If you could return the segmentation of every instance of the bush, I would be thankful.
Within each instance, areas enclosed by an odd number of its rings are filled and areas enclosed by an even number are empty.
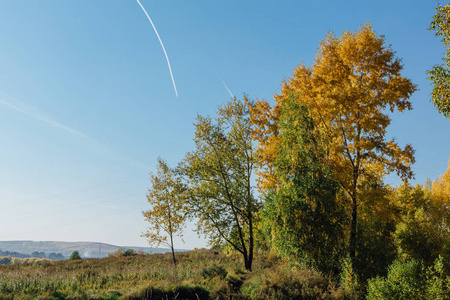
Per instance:
[[[426,266],[430,266],[438,258],[445,246],[445,237],[446,233],[440,228],[440,224],[433,223],[429,218],[426,212],[422,208],[409,216],[405,217],[403,222],[398,225],[395,235],[395,242],[397,246],[400,257],[409,258],[417,260],[422,260]]]
[[[139,291],[128,296],[123,297],[124,300],[134,300],[149,299],[162,300],[173,299],[184,300],[195,299],[204,300],[209,299],[209,292],[202,287],[194,286],[179,286],[168,288],[156,288],[151,286],[143,289]]]
[[[11,264],[11,257],[7,256],[3,257],[0,257],[0,265],[6,265]]]
[[[228,274],[225,279],[228,285],[231,289],[231,290],[236,292],[239,291],[239,290],[243,283],[242,278],[236,275],[232,274]]]
[[[395,226],[392,221],[385,222],[380,220],[369,220],[365,215],[366,219],[359,222],[358,231],[358,239],[356,243],[356,255],[353,268],[356,275],[360,290],[363,291],[367,288],[367,281],[371,278],[378,276],[386,276],[390,265],[392,264],[395,259],[396,249],[392,237],[395,230]]]
[[[81,259],[81,257],[78,251],[74,251],[71,255],[69,259],[72,260],[76,260]]]
[[[358,277],[359,277],[357,273],[354,269],[352,265],[350,257],[343,260],[341,268],[340,278],[340,282],[346,296],[351,299],[358,299],[363,293],[360,282],[359,283]]]
[[[403,262],[395,261],[389,268],[388,274],[386,278],[377,277],[377,278],[369,280],[368,285],[368,291],[367,300],[386,299],[424,299],[424,287],[425,283],[424,280],[425,274],[423,265],[420,261],[414,260]]]
[[[211,267],[202,269],[201,274],[202,277],[206,279],[210,279],[215,277],[217,276],[223,279],[227,276],[227,272],[223,267],[219,266],[213,266]]]
[[[135,256],[139,254],[134,250],[132,249],[127,249],[125,250],[124,248],[120,248],[115,251],[111,253],[108,254],[108,257],[120,257]]]
[[[386,278],[379,277],[369,280],[368,289],[367,300],[390,299],[388,300],[402,299],[421,300],[450,299],[450,278],[445,274],[443,264],[442,258],[438,258],[432,267],[425,268],[422,262],[414,259],[407,261],[395,261],[389,268],[388,274]]]
[[[124,248],[120,248],[115,251],[108,254],[108,257],[119,257],[124,256],[125,250]]]
[[[134,250],[132,249],[128,249],[121,255],[124,256],[136,256],[137,254],[138,253]]]
[[[291,267],[283,262],[278,265],[270,269],[261,270],[261,271],[244,281],[240,291],[246,299],[337,299],[344,299],[344,291],[340,288],[336,288],[328,277],[317,271],[303,267]]]
[[[115,300],[119,299],[122,295],[121,293],[115,290],[108,290],[106,294],[103,298],[105,299],[103,300]]]

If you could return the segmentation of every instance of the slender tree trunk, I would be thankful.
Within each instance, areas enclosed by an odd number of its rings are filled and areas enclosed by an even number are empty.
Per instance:
[[[356,233],[357,225],[357,204],[356,199],[352,197],[352,213],[351,226],[349,246],[350,247],[349,252],[350,258],[353,265],[356,255],[356,247],[357,231]]]
[[[249,212],[249,217],[248,215],[249,221],[249,248],[248,265],[248,269],[246,265],[246,268],[247,270],[251,271],[253,259],[254,245],[253,229],[252,218],[251,212]]]
[[[360,157],[359,149],[357,149],[356,166],[353,167],[353,172],[352,189],[351,193],[352,209],[351,229],[350,234],[350,249],[349,253],[352,265],[353,267],[355,262],[356,254],[357,229],[357,208],[358,204],[357,193],[357,186],[359,177],[359,173]]]
[[[171,233],[170,235],[171,244],[171,248],[172,254],[173,262],[176,268],[176,260],[174,251],[173,242],[173,238]]]
[[[357,147],[356,152],[356,156],[354,161],[353,170],[352,189],[351,193],[352,207],[352,218],[351,222],[350,243],[350,249],[349,253],[352,265],[353,268],[354,266],[356,255],[357,229],[357,212],[358,202],[357,191],[358,181],[360,173],[361,155],[361,151],[359,147]],[[360,140],[361,132],[360,124],[358,122],[357,129],[357,133],[356,144],[359,144]],[[359,113],[357,113],[357,119],[359,119]]]
[[[176,260],[174,251],[173,236],[172,224],[171,209],[170,205],[167,205],[168,215],[169,228],[168,232],[170,237],[170,246],[172,253],[173,262],[175,267],[176,267]]]
[[[174,265],[176,266],[176,260],[174,251],[173,247],[171,248],[172,252],[172,256]]]

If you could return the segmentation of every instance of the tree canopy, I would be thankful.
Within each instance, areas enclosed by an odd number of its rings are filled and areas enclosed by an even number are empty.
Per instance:
[[[438,111],[440,113],[450,120],[450,74],[449,70],[450,64],[450,50],[449,46],[450,42],[450,4],[446,4],[445,6],[438,4],[438,6],[430,24],[429,29],[435,31],[435,36],[440,36],[446,50],[443,59],[444,63],[433,66],[431,70],[426,71],[433,86],[433,89],[431,95],[431,100]]]
[[[316,123],[316,129],[327,137],[328,143],[326,163],[332,168],[334,175],[350,201],[351,220],[350,247],[350,256],[355,257],[357,213],[359,197],[359,186],[363,178],[381,178],[386,174],[394,171],[403,179],[412,178],[413,174],[410,167],[414,160],[414,149],[409,145],[401,148],[394,139],[386,140],[386,128],[391,122],[386,110],[403,112],[412,108],[409,98],[416,89],[415,85],[400,74],[403,68],[401,61],[390,47],[385,46],[383,37],[376,34],[369,23],[354,32],[346,31],[338,37],[331,32],[320,44],[313,64],[310,68],[303,64],[294,69],[293,77],[284,83],[280,93],[275,96],[276,105],[272,108],[265,100],[257,102],[253,111],[253,122],[256,128],[254,133],[259,144],[258,148],[262,163],[266,168],[263,184],[270,186],[273,181],[272,164],[276,154],[275,146],[279,141],[279,129],[277,125],[281,108],[293,92],[298,95],[297,102],[307,106],[312,117]]]
[[[195,125],[195,150],[186,154],[185,158],[180,165],[180,169],[189,187],[189,201],[191,215],[199,219],[198,230],[208,236],[212,244],[219,244],[224,241],[244,256],[245,268],[250,270],[253,261],[254,241],[254,224],[260,203],[253,193],[252,178],[254,172],[256,160],[251,136],[249,107],[252,102],[245,96],[243,102],[235,99],[218,109],[217,118],[213,120],[209,117],[198,116]]]
[[[143,215],[150,224],[147,232],[142,235],[148,239],[149,244],[158,246],[162,244],[170,248],[172,252],[173,261],[176,265],[176,260],[174,250],[174,236],[182,237],[186,219],[186,188],[179,177],[174,170],[169,167],[166,162],[159,158],[158,163],[157,174],[150,175],[151,187],[147,196],[148,201],[152,208],[147,211],[143,211]]]
[[[315,129],[315,123],[309,115],[308,107],[299,104],[294,94],[285,101],[279,117],[279,140],[276,159],[273,164],[274,176],[278,187],[267,195],[264,210],[264,222],[270,226],[272,245],[286,256],[291,256],[300,259],[326,273],[332,272],[336,274],[340,267],[338,262],[345,254],[345,227],[347,223],[343,207],[340,202],[338,182],[333,178],[331,168],[323,162],[327,152],[323,137]]]

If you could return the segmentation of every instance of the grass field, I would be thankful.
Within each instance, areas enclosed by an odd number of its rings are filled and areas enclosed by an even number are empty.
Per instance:
[[[177,253],[178,262],[177,267],[173,266],[171,254],[160,254],[110,257],[102,259],[95,259],[59,261],[0,266],[0,299],[148,299],[344,299],[343,291],[328,278],[317,272],[304,268],[295,267],[279,259],[274,255],[259,253],[256,257],[252,273],[245,271],[240,256],[228,255],[210,250],[195,250],[187,252]]]

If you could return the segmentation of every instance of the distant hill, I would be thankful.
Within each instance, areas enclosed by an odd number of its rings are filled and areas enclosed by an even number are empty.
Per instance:
[[[71,255],[73,251],[78,251],[82,257],[89,258],[105,257],[109,254],[121,248],[130,249],[137,251],[142,251],[148,253],[161,253],[170,252],[170,249],[162,248],[139,247],[123,246],[119,246],[95,242],[72,242],[50,241],[0,241],[0,251],[5,251],[14,252],[31,256],[32,253],[40,253],[44,252],[47,258],[51,253],[55,254],[60,253],[67,258]],[[177,251],[183,251],[182,249]]]

